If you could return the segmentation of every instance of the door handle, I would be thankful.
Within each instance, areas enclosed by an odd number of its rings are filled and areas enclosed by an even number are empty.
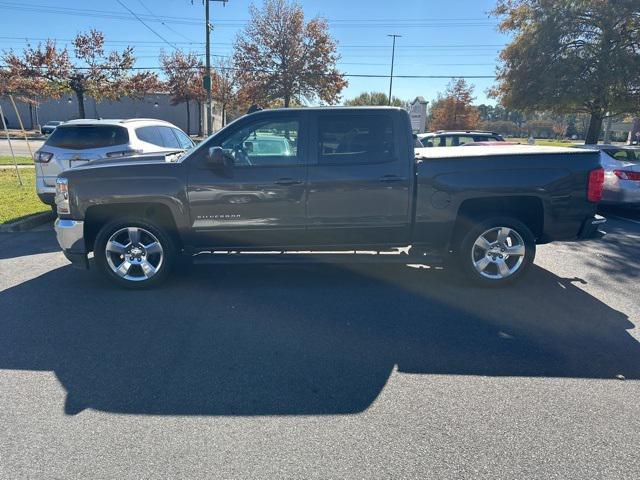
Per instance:
[[[404,178],[400,177],[396,175],[386,175],[378,179],[380,182],[387,183],[401,182],[407,180]]]
[[[300,185],[304,182],[290,178],[282,178],[277,180],[274,182],[276,185],[285,186],[289,186]]]

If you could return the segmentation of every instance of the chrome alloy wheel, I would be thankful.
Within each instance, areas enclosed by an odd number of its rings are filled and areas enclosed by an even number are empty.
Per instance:
[[[474,243],[471,253],[472,261],[474,267],[479,274],[486,278],[496,280],[508,278],[518,271],[524,261],[526,250],[525,244],[521,235],[516,231],[508,227],[496,227],[486,231],[479,236]]]
[[[112,234],[105,245],[105,256],[110,269],[118,276],[129,281],[141,281],[148,280],[156,274],[163,264],[164,254],[163,248],[157,238],[149,231],[139,227],[127,227],[119,230]]]

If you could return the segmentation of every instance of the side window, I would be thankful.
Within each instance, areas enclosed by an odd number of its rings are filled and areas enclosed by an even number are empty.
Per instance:
[[[452,147],[450,146],[458,146],[458,136],[449,135],[448,136],[442,137],[440,139],[444,141],[444,145],[443,146],[442,141],[440,146]]]
[[[438,136],[434,138],[434,146],[439,147],[441,147],[450,146],[452,138],[453,137],[447,136]]]
[[[339,165],[344,164],[381,163],[393,160],[395,151],[393,125],[391,117],[384,115],[336,115],[334,116],[320,116],[319,121],[319,150],[318,155],[320,164],[334,164]]]
[[[235,132],[228,138],[222,142],[221,147],[230,154],[236,167],[271,166],[286,166],[297,165],[301,163],[298,153],[299,121],[294,119],[273,120],[259,121],[246,126]]]
[[[158,146],[162,147],[164,146],[161,135],[157,127],[153,126],[148,126],[144,127],[136,128],[135,133],[139,140]]]
[[[185,133],[178,129],[172,129],[173,132],[176,136],[181,147],[181,148],[188,149],[192,147],[193,143],[189,136],[185,134]]]
[[[172,148],[179,149],[181,148],[177,138],[170,127],[162,126],[158,126],[160,127],[156,127],[159,131],[162,138],[163,145],[167,148]]]
[[[468,143],[472,143],[474,142],[474,138],[471,136],[458,136],[458,145],[463,145]],[[484,138],[480,141],[486,140],[485,141],[489,139],[485,138]]]

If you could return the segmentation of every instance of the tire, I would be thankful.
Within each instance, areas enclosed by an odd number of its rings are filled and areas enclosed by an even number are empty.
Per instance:
[[[129,217],[110,222],[101,228],[96,238],[94,246],[94,253],[95,263],[100,271],[110,280],[121,287],[132,289],[142,289],[154,287],[162,283],[167,277],[175,263],[176,255],[176,246],[170,234],[161,227],[148,220],[134,217]]]
[[[529,228],[522,222],[512,217],[492,217],[480,221],[465,234],[455,252],[458,262],[466,277],[475,284],[486,287],[498,287],[514,283],[524,276],[530,268],[534,260],[536,251],[535,237]]]

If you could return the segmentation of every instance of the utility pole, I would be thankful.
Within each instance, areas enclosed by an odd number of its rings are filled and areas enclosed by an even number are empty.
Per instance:
[[[392,100],[392,94],[393,80],[394,68],[395,48],[396,38],[403,37],[400,35],[395,34],[391,34],[386,36],[391,37],[392,37],[393,41],[392,53],[391,64],[390,85],[389,90],[388,105],[391,106]]]
[[[212,107],[213,109],[212,94],[211,67],[210,44],[210,34],[213,29],[213,26],[210,22],[210,2],[213,1],[221,2],[225,7],[228,0],[203,0],[205,7],[205,20],[206,40],[205,65],[206,71],[204,81],[204,86],[207,93],[206,112],[205,119],[207,124],[206,127],[206,134],[211,136],[213,129]]]

